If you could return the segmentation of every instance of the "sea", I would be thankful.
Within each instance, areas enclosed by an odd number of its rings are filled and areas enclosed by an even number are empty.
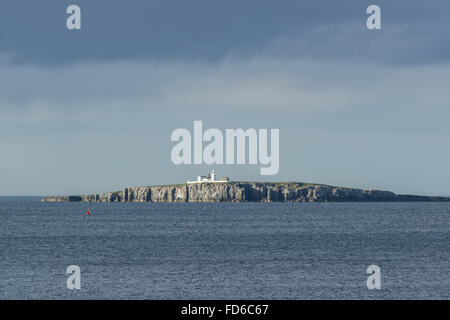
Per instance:
[[[0,197],[0,299],[315,299],[450,299],[450,203],[80,203],[41,203],[39,197]],[[67,273],[69,265],[79,267],[80,289],[69,289],[67,283],[73,273]],[[373,275],[368,267],[374,265],[379,267],[379,289],[368,289],[367,280]],[[91,215],[84,214],[89,208]]]

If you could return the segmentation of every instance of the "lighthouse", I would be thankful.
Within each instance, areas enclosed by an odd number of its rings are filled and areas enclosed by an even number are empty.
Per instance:
[[[187,181],[188,184],[197,183],[221,183],[228,182],[230,181],[228,177],[224,177],[219,179],[217,179],[216,175],[215,170],[212,170],[210,174],[207,176],[198,176],[196,181]]]

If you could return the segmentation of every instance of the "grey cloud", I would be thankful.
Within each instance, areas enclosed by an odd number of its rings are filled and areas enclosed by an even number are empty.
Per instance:
[[[374,1],[349,0],[345,1],[324,0],[318,1],[274,0],[222,1],[196,0],[189,1],[147,0],[122,1],[100,0],[92,1],[78,0],[83,12],[83,31],[69,31],[65,29],[65,8],[75,1],[63,0],[44,0],[36,1],[14,0],[3,0],[0,5],[0,53],[7,56],[15,63],[29,63],[49,66],[68,63],[128,60],[149,60],[168,61],[179,60],[217,62],[229,56],[246,58],[259,55],[266,51],[283,57],[327,59],[352,59],[359,58],[364,61],[410,64],[432,63],[446,61],[450,58],[448,41],[450,22],[447,14],[450,10],[450,2],[443,0],[427,1],[421,0],[405,1],[376,1],[382,8],[384,30],[370,33],[365,27],[365,8]]]

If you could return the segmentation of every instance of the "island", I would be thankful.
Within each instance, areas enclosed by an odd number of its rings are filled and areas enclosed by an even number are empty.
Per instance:
[[[54,196],[42,197],[41,202],[72,202],[76,201],[91,202],[450,202],[450,198],[445,197],[410,195],[402,195],[387,191],[367,189],[367,190],[334,186],[321,184],[290,182],[246,182],[230,181],[222,179],[215,181],[213,171],[212,175],[199,177],[198,181],[175,185],[147,186],[142,187],[126,188],[120,191],[99,194]]]

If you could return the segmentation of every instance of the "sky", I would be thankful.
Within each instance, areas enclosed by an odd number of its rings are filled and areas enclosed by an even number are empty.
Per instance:
[[[51,195],[107,192],[135,186],[180,183],[215,169],[219,176],[228,176],[233,180],[314,182],[342,186],[388,190],[400,193],[434,195],[450,195],[450,89],[450,2],[442,0],[339,1],[259,0],[236,1],[202,0],[179,1],[163,0],[137,0],[123,1],[101,0],[2,0],[0,6],[0,195]],[[184,128],[193,131],[193,120],[202,120],[205,128],[263,128],[280,130],[280,168],[277,175],[261,177],[258,165],[174,165],[169,155],[175,143],[169,140],[173,129]],[[66,8],[73,3],[81,7],[82,29],[69,31],[66,27]],[[367,8],[371,3],[381,7],[382,30],[367,30]]]

